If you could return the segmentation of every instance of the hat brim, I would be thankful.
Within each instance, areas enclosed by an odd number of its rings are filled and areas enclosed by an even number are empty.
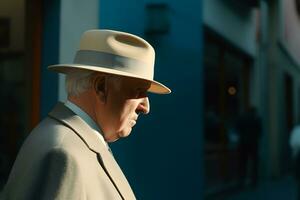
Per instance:
[[[52,65],[48,66],[49,70],[57,72],[66,74],[71,71],[75,69],[80,69],[93,71],[117,75],[127,77],[135,78],[151,82],[151,86],[148,90],[148,92],[159,94],[167,94],[171,93],[171,90],[166,86],[154,80],[148,79],[129,73],[103,67],[86,65],[74,64],[58,64],[56,65]]]

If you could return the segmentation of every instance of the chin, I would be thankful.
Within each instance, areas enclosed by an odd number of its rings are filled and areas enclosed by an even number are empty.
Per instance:
[[[105,139],[106,141],[112,143],[110,142],[114,142],[116,141],[120,138],[124,138],[130,135],[132,128],[128,128],[130,129],[120,131],[115,133],[116,134],[111,134],[110,137],[106,137]]]
[[[131,127],[130,130],[126,131],[119,132],[119,134],[118,134],[120,138],[128,137],[129,136],[131,132]]]
[[[112,137],[108,138],[105,138],[105,141],[109,143],[111,143],[116,141],[120,138],[118,137]]]

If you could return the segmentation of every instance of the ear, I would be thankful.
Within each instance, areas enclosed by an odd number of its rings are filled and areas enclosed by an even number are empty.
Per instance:
[[[94,89],[101,102],[104,103],[106,102],[107,92],[107,84],[106,77],[104,76],[98,76],[94,79],[93,83]]]

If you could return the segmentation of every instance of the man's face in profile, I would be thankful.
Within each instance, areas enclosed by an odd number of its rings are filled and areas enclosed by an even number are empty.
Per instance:
[[[129,135],[132,130],[133,126],[137,123],[138,117],[140,113],[148,114],[150,110],[150,106],[149,101],[147,95],[147,91],[150,87],[150,83],[146,81],[138,79],[122,77],[117,87],[116,84],[108,84],[108,88],[106,93],[106,100],[104,104],[104,111],[105,119],[105,123],[102,124],[102,128],[104,132],[104,136],[107,141],[111,142],[116,140],[121,137],[125,137]]]

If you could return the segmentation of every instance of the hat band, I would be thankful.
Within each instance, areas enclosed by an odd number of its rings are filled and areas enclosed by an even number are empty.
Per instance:
[[[117,70],[134,74],[145,78],[149,78],[152,79],[153,77],[153,71],[150,66],[146,63],[142,61],[134,59],[109,53],[90,50],[79,50],[76,54],[74,61],[74,64],[88,65],[95,66]]]

